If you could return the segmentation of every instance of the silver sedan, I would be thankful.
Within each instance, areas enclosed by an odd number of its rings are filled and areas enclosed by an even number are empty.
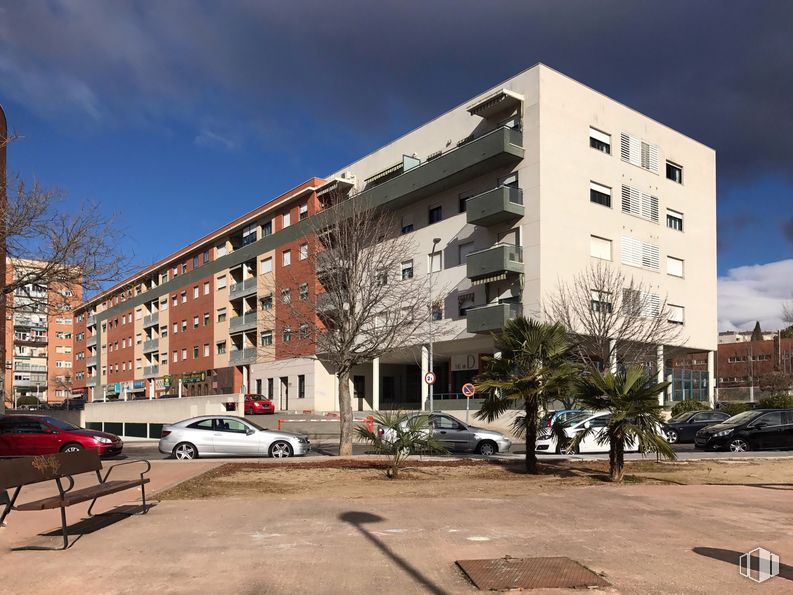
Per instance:
[[[310,442],[307,436],[287,432],[267,430],[250,421],[237,417],[217,415],[195,417],[163,427],[159,447],[161,453],[171,455],[178,459],[187,460],[205,456],[266,456],[281,458],[297,455],[304,455],[310,452]]]

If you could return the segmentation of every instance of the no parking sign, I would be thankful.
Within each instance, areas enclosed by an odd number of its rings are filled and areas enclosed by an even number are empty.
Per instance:
[[[474,385],[470,383],[467,383],[462,386],[461,390],[463,394],[466,398],[470,398],[474,396],[476,390]]]

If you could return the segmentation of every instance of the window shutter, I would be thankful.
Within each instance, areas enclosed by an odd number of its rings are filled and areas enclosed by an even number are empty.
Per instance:
[[[611,188],[602,185],[592,181],[590,181],[590,189],[607,195],[611,197]]]
[[[590,127],[590,137],[603,143],[610,145],[611,141],[610,135],[604,133],[596,129]]]
[[[642,242],[633,238],[626,236],[621,236],[621,262],[626,265],[638,267],[642,267]]]
[[[684,320],[684,307],[675,305],[669,305],[669,314],[668,319],[670,322],[683,324]]]
[[[642,266],[651,270],[658,271],[660,267],[660,250],[658,246],[642,242]]]
[[[659,201],[658,197],[652,196],[641,192],[641,217],[643,218],[657,223],[659,215]]]
[[[636,165],[657,174],[659,169],[658,147],[642,141],[638,138],[623,132],[620,135],[621,147],[621,159],[634,165]]]
[[[591,236],[591,256],[593,257],[610,261],[612,259],[611,250],[612,242],[610,240],[596,236]]]
[[[669,256],[667,258],[667,274],[679,277],[684,277],[684,261],[680,259]]]

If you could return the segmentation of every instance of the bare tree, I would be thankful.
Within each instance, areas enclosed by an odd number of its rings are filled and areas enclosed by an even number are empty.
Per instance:
[[[563,324],[574,337],[578,355],[584,363],[608,368],[613,361],[625,366],[655,362],[657,346],[679,342],[681,335],[681,325],[674,322],[675,313],[669,307],[664,296],[659,295],[647,284],[628,277],[617,267],[603,263],[592,264],[589,268],[574,276],[570,282],[560,282],[557,292],[548,299],[545,306],[546,316]]]
[[[782,318],[788,325],[793,326],[793,296],[788,302],[787,302],[782,305]]]
[[[72,396],[73,380],[71,373],[65,373],[61,374],[51,375],[48,388],[52,390],[54,395],[56,390],[62,390],[65,394],[64,398],[68,398]]]
[[[415,248],[410,235],[402,235],[391,212],[368,205],[363,196],[335,194],[332,201],[325,198],[325,209],[308,219],[310,231],[305,238],[309,248],[308,260],[318,279],[314,300],[292,300],[288,314],[301,322],[315,343],[317,357],[337,376],[340,416],[340,455],[352,454],[353,425],[352,400],[350,389],[351,371],[355,366],[370,362],[389,352],[423,342],[430,313],[428,290],[428,275],[413,278],[412,269],[403,271],[400,264],[415,257]]]

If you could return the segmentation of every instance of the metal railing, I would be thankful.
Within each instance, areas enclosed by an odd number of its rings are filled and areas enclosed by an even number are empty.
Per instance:
[[[143,370],[143,375],[146,377],[156,376],[159,372],[159,365],[153,365],[149,366],[145,366]]]
[[[250,363],[255,361],[257,348],[248,348],[232,350],[230,351],[229,364],[236,365],[244,363]]]
[[[147,352],[156,351],[159,349],[159,341],[158,337],[153,339],[150,339],[143,342],[143,352]]]
[[[229,288],[229,298],[232,299],[239,298],[251,293],[255,293],[257,288],[257,277],[251,277],[240,282],[232,284]]]
[[[157,312],[143,317],[143,326],[146,327],[154,325],[159,323],[159,313]]]
[[[246,330],[255,329],[257,321],[257,311],[252,311],[236,317],[231,318],[229,325],[229,332],[238,332]]]

